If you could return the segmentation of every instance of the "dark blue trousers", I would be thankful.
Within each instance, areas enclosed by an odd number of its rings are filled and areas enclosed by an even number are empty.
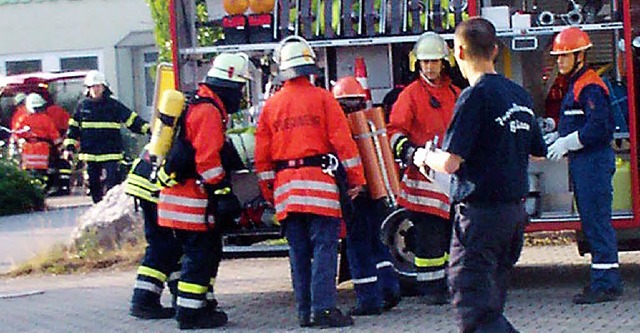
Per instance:
[[[614,152],[608,147],[598,151],[573,153],[569,154],[569,169],[576,199],[577,206],[580,216],[585,237],[591,249],[592,260],[591,273],[591,282],[590,286],[592,290],[609,290],[621,288],[621,279],[619,271],[617,242],[616,234],[611,222],[612,198],[612,178],[615,171],[615,161]]]
[[[415,248],[415,254],[414,263],[416,270],[416,277],[418,290],[421,295],[429,295],[447,293],[446,273],[445,269],[449,260],[449,251],[451,240],[451,223],[450,219],[446,219],[439,216],[418,212],[410,211],[410,218],[414,225],[413,229],[413,233]]]
[[[478,332],[517,332],[504,316],[503,312],[506,300],[508,276],[519,257],[522,249],[524,229],[528,218],[523,203],[497,204],[486,206],[461,203],[456,205],[450,261],[449,282],[453,295],[454,312],[461,332],[465,333]]]
[[[401,294],[397,274],[394,269],[389,251],[380,240],[380,228],[384,217],[381,202],[371,199],[367,196],[362,195],[353,200],[355,213],[353,219],[346,220],[347,232],[347,251],[352,279],[356,294],[357,306],[371,308],[380,308],[385,297],[397,297]]]
[[[284,220],[285,226],[285,232],[289,245],[289,256],[293,285],[299,317],[310,315],[312,311],[316,313],[336,307],[337,297],[336,285],[338,242],[340,220],[336,218],[311,214],[292,213]]]
[[[89,179],[89,188],[93,203],[101,201],[105,191],[107,191],[119,183],[120,179],[118,172],[119,161],[108,161],[104,162],[87,162],[87,171]],[[103,169],[106,171],[106,178],[103,185],[101,178]]]

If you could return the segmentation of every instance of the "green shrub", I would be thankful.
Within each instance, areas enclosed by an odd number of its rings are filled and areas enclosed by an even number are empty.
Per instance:
[[[20,169],[15,163],[5,160],[0,160],[0,216],[15,214],[44,209],[44,192],[42,183],[38,180],[32,177],[26,172]]]

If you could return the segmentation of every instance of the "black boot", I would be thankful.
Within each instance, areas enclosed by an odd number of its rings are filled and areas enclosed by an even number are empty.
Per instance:
[[[384,295],[383,306],[383,311],[388,311],[397,306],[400,302],[402,298],[400,294],[395,294],[389,293]]]
[[[228,322],[228,318],[225,312],[219,310],[212,312],[205,308],[197,309],[188,309],[180,307],[177,314],[177,318],[179,329],[183,330],[190,329],[196,329],[215,328],[223,326]]]
[[[335,308],[334,309],[326,310],[319,312],[314,313],[314,325],[320,328],[341,327],[352,326],[354,323],[353,319],[351,316],[343,314],[339,309]]]
[[[432,293],[426,294],[422,296],[422,303],[426,304],[427,305],[442,305],[449,304],[450,300],[449,296],[447,292],[435,292],[437,293]]]
[[[573,297],[573,303],[578,304],[593,304],[613,301],[617,300],[620,296],[621,292],[613,290],[612,291],[606,290],[593,290],[589,289],[578,294]]]
[[[140,319],[165,319],[174,317],[176,312],[174,308],[167,307],[163,307],[161,304],[147,305],[132,303],[130,310],[130,315],[136,317]]]
[[[350,309],[349,311],[349,315],[354,316],[361,316],[380,315],[382,312],[382,307],[371,304],[358,304]]]

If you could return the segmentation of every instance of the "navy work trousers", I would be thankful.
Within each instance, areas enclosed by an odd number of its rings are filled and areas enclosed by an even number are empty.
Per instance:
[[[581,219],[583,232],[591,250],[592,259],[591,274],[591,282],[590,286],[592,290],[621,290],[621,278],[619,273],[618,254],[616,234],[611,222],[612,198],[612,178],[615,171],[614,153],[609,146],[598,151],[570,153],[569,158],[569,169],[576,199],[577,206]]]
[[[450,261],[449,282],[453,295],[454,312],[461,332],[465,333],[476,332],[517,332],[503,314],[506,298],[508,276],[519,257],[522,249],[524,229],[528,219],[523,202],[488,205],[479,205],[460,203],[456,205]]]
[[[89,186],[90,194],[94,203],[101,201],[105,191],[107,191],[119,183],[120,179],[118,172],[119,161],[107,161],[103,162],[87,162],[87,171],[89,179]],[[103,168],[106,173],[106,178],[104,184],[101,179]]]
[[[289,256],[293,286],[297,305],[298,317],[310,316],[312,310],[316,313],[335,308],[337,300],[336,282],[337,266],[338,242],[340,219],[312,214],[292,213],[284,220],[285,226],[285,232],[289,245]]]
[[[417,273],[416,277],[418,290],[421,295],[429,295],[447,293],[447,289],[445,269],[449,259],[449,251],[451,240],[451,223],[450,219],[446,219],[439,216],[418,212],[410,211],[410,220],[414,223],[413,233],[415,248],[415,256],[414,263]]]

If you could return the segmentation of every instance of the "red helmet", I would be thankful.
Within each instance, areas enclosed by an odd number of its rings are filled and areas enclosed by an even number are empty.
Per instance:
[[[572,53],[585,50],[593,46],[591,42],[588,34],[579,28],[575,27],[570,27],[565,29],[556,35],[553,42],[553,46],[550,55],[558,55]]]
[[[355,77],[351,76],[347,76],[339,79],[335,84],[332,89],[333,94],[336,99],[349,98],[366,98],[367,95],[365,90]]]

